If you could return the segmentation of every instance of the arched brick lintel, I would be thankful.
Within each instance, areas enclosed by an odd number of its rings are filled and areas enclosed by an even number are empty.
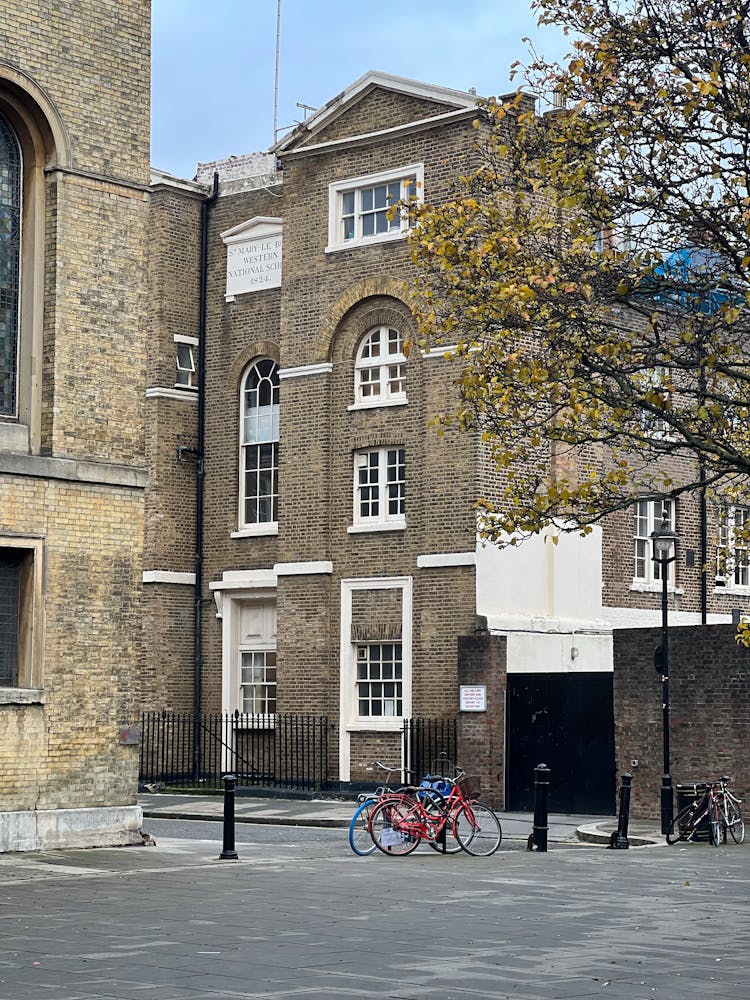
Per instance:
[[[415,297],[409,283],[389,275],[379,275],[364,279],[354,284],[343,293],[334,305],[321,326],[318,338],[316,357],[322,360],[330,360],[335,334],[341,322],[350,310],[366,299],[378,296],[386,296],[402,302],[414,314]]]

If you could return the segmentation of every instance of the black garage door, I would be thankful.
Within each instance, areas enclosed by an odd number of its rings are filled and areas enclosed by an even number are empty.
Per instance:
[[[507,690],[507,733],[506,754],[507,808],[514,811],[531,811],[534,805],[534,767],[544,762],[552,770],[549,800],[549,812],[573,814],[614,815],[616,809],[613,703],[613,675],[609,673],[581,673],[577,674],[509,674]]]

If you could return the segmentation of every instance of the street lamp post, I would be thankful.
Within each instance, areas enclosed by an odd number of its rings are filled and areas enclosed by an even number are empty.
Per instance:
[[[662,629],[660,662],[662,685],[663,771],[661,791],[661,833],[667,834],[673,816],[673,790],[670,772],[669,721],[669,662],[668,639],[668,596],[667,581],[669,564],[675,561],[678,536],[672,528],[667,517],[663,516],[660,526],[651,533],[653,548],[653,561],[659,565],[662,584]]]

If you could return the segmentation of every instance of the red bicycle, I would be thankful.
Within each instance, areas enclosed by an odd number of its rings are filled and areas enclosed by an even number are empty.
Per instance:
[[[445,797],[434,789],[419,788],[383,796],[370,813],[370,834],[375,845],[381,852],[389,856],[402,856],[412,853],[423,840],[436,845],[442,836],[450,834],[464,851],[474,856],[490,856],[499,848],[502,837],[501,825],[494,812],[473,797],[465,774],[460,770],[458,776],[450,782],[450,791]]]

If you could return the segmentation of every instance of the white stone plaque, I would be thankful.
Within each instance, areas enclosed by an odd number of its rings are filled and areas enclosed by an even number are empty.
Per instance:
[[[221,234],[227,249],[226,299],[232,302],[237,295],[280,287],[282,274],[282,242],[281,219],[257,217]]]
[[[460,699],[460,711],[471,712],[483,712],[487,710],[487,690],[486,685],[460,685],[459,689]]]

